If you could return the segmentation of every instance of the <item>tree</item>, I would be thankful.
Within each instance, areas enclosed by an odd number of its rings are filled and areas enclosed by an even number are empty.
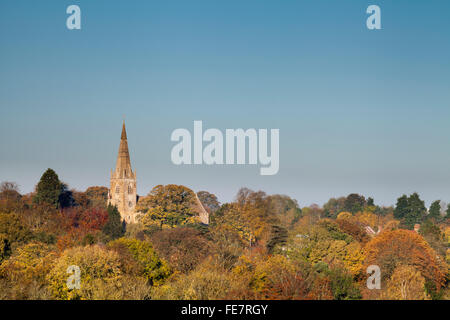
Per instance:
[[[403,219],[409,212],[409,204],[408,197],[405,195],[403,195],[397,199],[397,203],[396,206],[394,210],[394,218],[399,219]]]
[[[450,219],[450,205],[449,203],[446,211],[446,219]]]
[[[151,238],[153,244],[158,253],[165,259],[167,260],[172,267],[184,273],[190,272],[209,255],[212,244],[206,238],[202,236],[200,232],[191,228],[183,227],[178,227],[180,228],[167,229],[154,233]]]
[[[394,271],[391,277],[387,283],[387,291],[386,298],[392,300],[422,300],[426,299],[426,294],[424,289],[425,283],[425,279],[418,270],[411,266],[405,265],[399,265]]]
[[[365,266],[378,265],[382,273],[382,279],[385,281],[391,277],[397,267],[401,265],[409,265],[414,267],[421,272],[422,276],[427,280],[434,282],[438,291],[444,284],[445,278],[445,274],[436,253],[429,245],[424,238],[415,232],[408,230],[399,229],[392,231],[385,231],[368,242],[365,248]]]
[[[54,266],[47,276],[47,281],[53,294],[56,299],[70,300],[89,299],[95,298],[100,299],[105,297],[98,297],[99,290],[107,283],[115,284],[116,288],[120,288],[122,276],[120,258],[117,252],[109,250],[97,245],[81,247],[72,248],[65,250],[59,258],[55,262]],[[69,289],[67,285],[67,280],[70,275],[67,272],[68,267],[73,265],[78,266],[81,272],[81,283],[80,289]]]
[[[417,193],[413,193],[409,198],[408,200],[409,206],[409,212],[407,216],[405,218],[404,223],[407,227],[412,228],[414,227],[414,224],[421,223],[426,214],[427,211],[425,206],[424,201],[422,201]]]
[[[345,211],[345,203],[346,199],[345,197],[341,197],[336,199],[335,198],[331,198],[328,202],[323,205],[324,212],[324,216],[327,218],[336,218],[336,217],[340,212]]]
[[[425,206],[424,201],[422,201],[417,193],[414,193],[408,197],[404,195],[397,199],[397,203],[396,207],[394,211],[394,217],[401,220],[403,225],[410,229],[413,229],[414,225],[422,222],[423,219],[426,215],[427,210]]]
[[[71,207],[75,205],[76,205],[76,203],[73,196],[73,191],[69,189],[68,185],[64,183],[60,183],[60,193],[58,199],[58,201],[59,207],[64,208]]]
[[[60,181],[57,174],[50,168],[45,171],[36,187],[36,194],[34,198],[34,201],[39,204],[43,204],[43,203],[51,205],[55,207],[59,207],[60,196],[63,186]]]
[[[145,277],[148,281],[150,285],[160,285],[170,276],[171,272],[166,262],[159,257],[149,242],[142,241],[135,239],[120,238],[109,243],[108,247],[118,252],[121,257],[130,255],[140,267],[140,275]],[[127,268],[130,263],[127,260],[122,263],[122,269]]]
[[[327,272],[329,278],[331,283],[331,289],[333,293],[333,298],[336,300],[358,300],[362,298],[361,292],[359,290],[357,286],[353,281],[352,275],[348,273],[345,269],[339,268],[333,268]]]
[[[18,201],[21,197],[17,183],[5,181],[0,184],[0,200],[13,200]]]
[[[20,218],[17,214],[11,213],[8,214],[0,213],[0,233],[4,239],[7,239],[10,246],[14,249],[18,244],[22,244],[27,242],[31,239],[32,235],[31,231],[21,222]]]
[[[438,222],[441,218],[441,214],[440,213],[441,209],[440,200],[436,200],[431,204],[427,218],[431,218]]]
[[[102,230],[104,234],[108,236],[112,239],[116,239],[122,237],[124,233],[124,228],[122,223],[120,214],[117,208],[117,207],[109,205],[107,208],[108,215],[108,219]]]
[[[33,241],[17,249],[15,253],[10,258],[0,265],[0,278],[6,278],[10,285],[9,299],[51,299],[48,291],[45,279],[52,266],[57,254],[53,251],[51,247],[43,243]]]
[[[156,229],[162,230],[164,226],[171,228],[182,225],[199,222],[199,218],[195,210],[197,202],[195,193],[187,187],[179,185],[158,185],[152,189],[148,196],[141,199],[138,204],[137,210],[145,213],[141,220],[142,224],[149,230]]]
[[[346,211],[353,213],[359,212],[363,210],[366,204],[366,202],[365,197],[358,194],[349,194],[345,200],[344,206]]]
[[[96,207],[106,208],[107,206],[108,188],[107,188],[103,186],[94,186],[86,189],[85,193],[89,201],[89,206]]]
[[[272,195],[268,197],[270,201],[270,209],[273,215],[278,219],[282,227],[289,228],[294,224],[300,219],[302,215],[302,211],[298,204],[296,200],[284,195]]]
[[[220,204],[216,196],[206,191],[198,191],[197,195],[200,201],[206,210],[211,214],[215,213],[220,207]]]
[[[271,231],[270,237],[268,243],[267,241],[266,247],[268,251],[268,253],[273,253],[274,249],[278,246],[282,246],[286,244],[288,236],[288,232],[286,228],[277,225],[273,225]]]

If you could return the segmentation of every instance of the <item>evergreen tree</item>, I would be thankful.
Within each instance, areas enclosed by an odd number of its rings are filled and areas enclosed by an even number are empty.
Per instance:
[[[409,229],[413,229],[414,225],[422,222],[427,212],[424,201],[422,201],[417,193],[413,193],[410,197],[404,195],[397,199],[397,204],[394,213],[394,218],[401,220],[402,224]]]
[[[414,227],[414,224],[421,223],[426,214],[427,211],[425,206],[424,201],[422,201],[417,193],[413,193],[408,199],[408,214],[404,217],[404,221],[405,226],[411,229]]]
[[[440,221],[441,217],[440,211],[441,211],[440,201],[438,199],[431,204],[427,218],[431,218],[435,220],[436,221]]]
[[[55,207],[59,207],[59,197],[61,193],[62,185],[55,171],[49,168],[45,171],[36,187],[36,194],[34,198],[34,202],[40,204],[47,204],[51,205]]]
[[[449,203],[446,211],[446,219],[450,219],[450,205]]]
[[[345,210],[354,214],[363,210],[366,204],[366,202],[365,197],[358,194],[349,194],[345,200],[344,207],[345,205]]]
[[[403,219],[409,212],[409,208],[408,197],[405,195],[403,195],[397,199],[397,203],[394,212],[394,217],[397,219]]]
[[[124,230],[120,214],[116,206],[111,206],[110,204],[107,208],[108,216],[108,220],[102,229],[103,233],[110,237],[112,240],[122,237],[124,233]]]

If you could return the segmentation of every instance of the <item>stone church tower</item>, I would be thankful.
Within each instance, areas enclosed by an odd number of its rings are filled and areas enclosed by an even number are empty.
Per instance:
[[[127,136],[125,126],[125,122],[123,122],[120,145],[115,170],[111,171],[110,188],[108,196],[108,204],[115,205],[118,209],[123,220],[128,223],[135,222],[136,214],[135,208],[137,203],[136,172],[132,171],[127,141]]]

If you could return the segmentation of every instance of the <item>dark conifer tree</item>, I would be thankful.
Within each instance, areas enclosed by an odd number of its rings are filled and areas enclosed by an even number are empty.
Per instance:
[[[62,189],[62,185],[55,171],[49,168],[45,171],[36,187],[36,194],[34,198],[34,202],[40,204],[47,204],[55,207],[59,207],[59,199]]]
[[[112,239],[116,239],[122,237],[124,234],[124,227],[122,223],[120,214],[116,206],[111,206],[110,204],[107,208],[108,216],[108,220],[102,229],[103,233],[110,237]]]

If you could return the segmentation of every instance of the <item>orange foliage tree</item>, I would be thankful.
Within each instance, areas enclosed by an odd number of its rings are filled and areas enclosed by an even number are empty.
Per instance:
[[[420,235],[412,231],[400,229],[399,230],[387,231],[372,239],[365,247],[365,261],[366,267],[370,265],[378,265],[381,270],[383,280],[389,279],[392,275],[397,267],[401,265],[407,265],[412,266],[418,270],[426,280],[434,283],[437,289],[443,287],[445,280],[445,275],[443,267],[437,257],[436,253]]]

